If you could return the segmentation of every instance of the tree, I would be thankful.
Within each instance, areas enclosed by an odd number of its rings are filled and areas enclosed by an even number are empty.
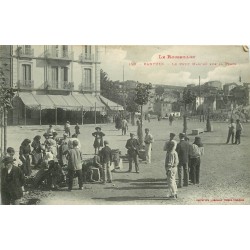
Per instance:
[[[142,147],[143,141],[143,136],[142,121],[143,109],[143,105],[147,104],[150,98],[150,90],[152,87],[151,83],[147,84],[139,83],[137,83],[136,87],[136,91],[135,100],[134,98],[135,103],[136,103],[141,106],[140,126],[140,138],[138,138],[141,145]]]
[[[210,119],[210,109],[208,108],[207,120],[206,125],[206,130],[207,132],[211,132],[212,130]]]
[[[138,112],[139,112],[139,106],[135,101],[136,96],[136,92],[133,90],[132,90],[128,92],[126,100],[126,110],[131,113],[131,123],[134,127],[135,123],[135,113]]]
[[[100,86],[101,94],[108,99],[121,105],[124,105],[123,98],[121,98],[122,94],[119,88],[119,84],[120,85],[118,81],[114,82],[111,80],[109,78],[108,74],[101,69],[100,74]]]
[[[164,93],[164,88],[161,86],[157,86],[155,89],[155,95],[160,96],[162,96]]]
[[[183,133],[187,134],[186,133],[188,128],[187,127],[187,105],[193,103],[196,99],[196,95],[190,90],[192,89],[185,88],[183,92],[183,95],[181,100],[180,101],[184,106],[183,124]]]
[[[7,120],[8,110],[14,107],[12,105],[12,100],[15,95],[16,90],[15,90],[9,86],[6,80],[3,68],[1,66],[0,68],[0,111],[1,115],[4,119],[3,119],[1,118],[1,122],[2,124],[2,120],[4,120],[3,128],[4,140],[3,147],[4,154],[6,153],[7,141]],[[2,152],[2,147],[1,149],[1,154]]]

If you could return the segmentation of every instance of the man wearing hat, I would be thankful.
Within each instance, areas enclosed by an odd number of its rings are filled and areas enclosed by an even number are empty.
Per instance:
[[[176,151],[178,154],[179,159],[178,170],[178,179],[179,183],[178,184],[178,188],[182,188],[182,186],[188,186],[189,177],[188,166],[190,145],[189,144],[185,139],[186,135],[184,133],[180,133],[179,136],[180,141],[177,145]],[[184,185],[183,182],[183,171],[184,173]]]
[[[132,163],[134,160],[135,164],[135,167],[136,173],[139,173],[139,166],[138,161],[139,147],[140,145],[137,139],[135,139],[135,137],[134,133],[130,133],[130,139],[128,139],[126,144],[125,146],[127,149],[128,158],[129,162],[129,168],[128,172],[131,172],[132,170]]]
[[[73,141],[73,149],[69,149],[68,156],[68,169],[69,183],[68,190],[71,191],[73,186],[73,179],[76,174],[78,176],[78,180],[79,188],[81,191],[83,188],[83,183],[82,164],[82,154],[78,147],[77,149],[78,143],[77,141]]]
[[[95,150],[95,154],[98,154],[101,147],[103,147],[103,138],[105,135],[101,130],[101,128],[99,127],[97,127],[95,128],[96,132],[92,133],[92,137],[93,136],[95,137],[94,141],[93,146]]]
[[[101,149],[100,154],[100,159],[102,166],[103,173],[102,174],[103,179],[103,183],[106,183],[106,180],[108,183],[112,183],[112,176],[110,168],[112,161],[112,152],[110,147],[108,146],[109,144],[107,140],[105,140],[104,143],[104,147]]]
[[[4,167],[1,171],[1,192],[2,204],[4,205],[8,205],[12,204],[15,205],[19,205],[20,203],[20,199],[22,198],[23,194],[23,188],[25,181],[24,175],[23,174],[20,168],[13,165],[14,160],[13,158],[8,156],[9,157],[7,157],[3,159]]]

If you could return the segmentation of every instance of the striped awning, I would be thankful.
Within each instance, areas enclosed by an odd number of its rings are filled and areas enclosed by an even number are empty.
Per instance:
[[[60,108],[66,110],[70,110],[75,111],[79,110],[90,111],[105,111],[107,107],[113,110],[123,110],[122,106],[102,96],[96,96],[89,94],[83,94],[77,93],[70,95],[39,95],[31,93],[27,93],[21,92],[18,97],[22,100],[25,106],[31,109],[51,109]]]

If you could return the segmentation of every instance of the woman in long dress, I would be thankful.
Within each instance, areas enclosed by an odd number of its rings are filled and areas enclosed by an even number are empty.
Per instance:
[[[31,149],[30,145],[31,141],[29,139],[25,139],[22,143],[19,149],[19,158],[22,162],[23,163],[22,168],[23,172],[25,176],[29,176],[31,173],[30,159]]]
[[[32,163],[35,167],[41,163],[42,159],[42,151],[41,144],[40,139],[41,141],[41,136],[38,135],[34,137],[31,146],[33,148],[32,155]]]

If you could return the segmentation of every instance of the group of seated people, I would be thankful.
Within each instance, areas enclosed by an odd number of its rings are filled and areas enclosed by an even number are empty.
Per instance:
[[[51,189],[57,189],[61,185],[67,183],[68,154],[69,150],[73,148],[73,142],[77,140],[78,148],[81,149],[81,145],[75,133],[70,139],[68,133],[64,133],[62,138],[57,138],[57,133],[49,128],[47,132],[43,134],[44,138],[42,143],[40,134],[33,138],[33,141],[26,139],[21,143],[19,150],[19,160],[15,158],[14,164],[20,167],[24,176],[28,179],[32,175],[33,183],[33,187],[38,187],[44,184]],[[83,160],[82,164],[83,182],[94,182],[102,179],[103,171],[100,156],[96,155],[92,158],[87,160]],[[15,157],[15,152],[14,148],[10,147],[7,150],[7,156]],[[34,177],[32,174],[33,168],[39,170]],[[98,175],[94,175],[97,171]]]

